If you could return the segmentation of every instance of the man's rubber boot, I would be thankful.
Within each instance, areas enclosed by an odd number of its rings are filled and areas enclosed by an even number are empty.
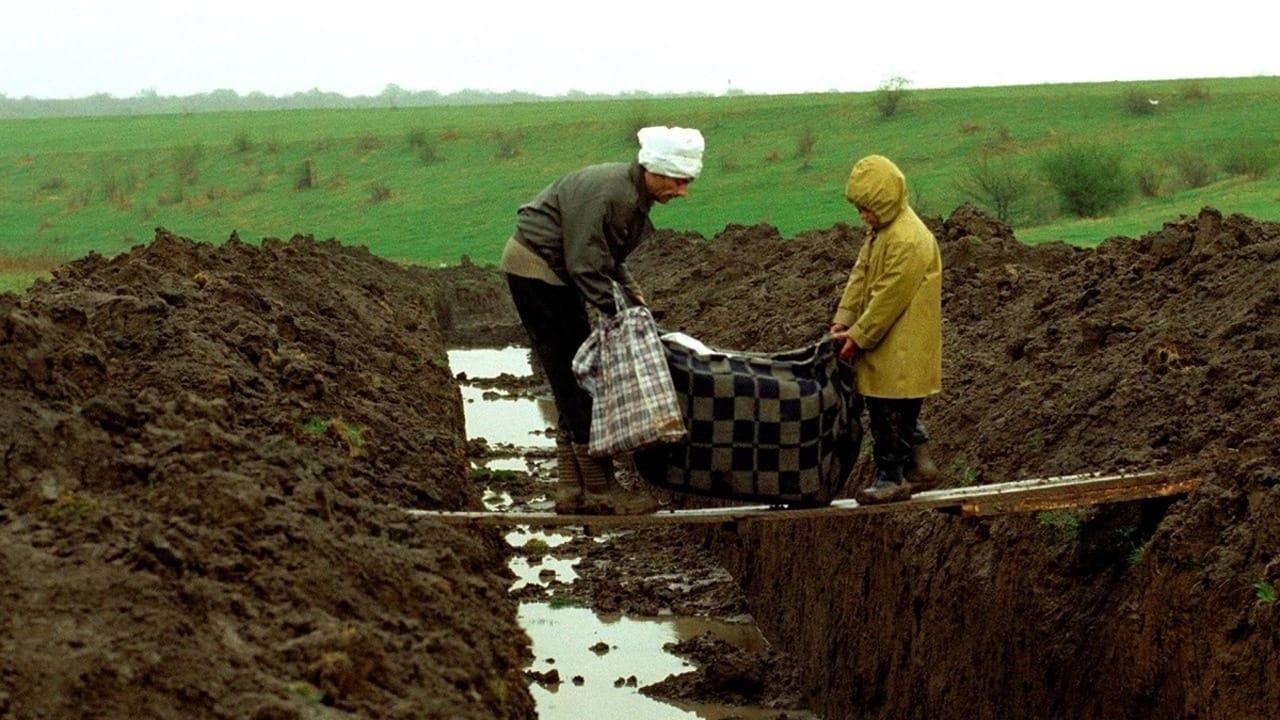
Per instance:
[[[578,466],[572,442],[567,438],[557,437],[556,444],[557,473],[558,478],[554,493],[554,510],[557,514],[566,515],[581,514],[584,496],[582,475]]]
[[[922,443],[913,447],[913,460],[904,474],[905,479],[910,483],[912,492],[932,490],[940,484],[942,477],[938,468],[928,452],[928,443]]]
[[[903,479],[900,472],[891,474],[884,471],[877,471],[874,482],[868,487],[855,492],[855,498],[859,504],[878,504],[903,501],[910,499],[912,492],[912,486]]]
[[[623,487],[616,481],[612,458],[597,458],[589,455],[586,445],[574,443],[573,449],[583,480],[583,491],[582,513],[600,515],[638,515],[654,513],[660,504],[653,498],[641,490],[630,490]]]

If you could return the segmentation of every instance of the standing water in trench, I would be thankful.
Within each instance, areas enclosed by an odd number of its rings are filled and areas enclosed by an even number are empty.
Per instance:
[[[637,615],[595,609],[596,605],[616,606],[631,577],[618,558],[632,559],[628,553],[645,553],[645,544],[633,545],[634,533],[621,532],[590,536],[580,528],[543,531],[521,526],[504,536],[514,552],[508,564],[517,578],[510,591],[521,600],[517,618],[532,640],[531,689],[540,718],[648,719],[685,718],[756,720],[817,717],[798,708],[794,697],[759,702],[763,707],[709,701],[687,691],[678,699],[651,699],[639,689],[695,669],[694,662],[669,651],[676,648],[721,647],[754,659],[772,653],[762,635],[741,611],[726,619],[678,614],[663,606],[651,614]],[[451,371],[460,378],[468,438],[488,441],[489,457],[474,458],[476,478],[489,480],[482,499],[488,509],[502,511],[550,510],[555,464],[551,456],[556,413],[550,398],[535,397],[526,389],[513,393],[491,380],[503,375],[525,381],[532,373],[527,348],[510,347],[501,349],[470,349],[449,351]],[[718,593],[734,585],[722,568],[692,573],[681,568],[657,568],[646,574],[644,595],[675,599],[718,582]],[[720,689],[762,690],[758,669],[715,659]],[[660,566],[664,558],[654,557],[651,565]]]

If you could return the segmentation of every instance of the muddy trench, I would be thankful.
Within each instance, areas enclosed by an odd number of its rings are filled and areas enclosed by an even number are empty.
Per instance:
[[[93,255],[69,264],[22,295],[0,294],[0,718],[519,718],[575,712],[577,698],[624,698],[665,717],[1272,718],[1280,706],[1280,635],[1275,596],[1280,570],[1280,224],[1203,210],[1137,238],[1113,238],[1094,250],[1018,244],[1011,229],[967,207],[930,222],[944,253],[944,395],[926,402],[924,416],[950,487],[1080,471],[1167,468],[1205,478],[1190,496],[1074,511],[970,520],[939,514],[741,525],[713,530],[554,535],[455,529],[403,511],[540,507],[555,476],[543,410],[513,423],[544,391],[535,371],[457,374],[449,349],[498,348],[525,340],[493,267],[404,268],[336,243],[308,237],[208,245],[159,230],[153,242],[111,259]],[[862,238],[858,228],[839,226],[789,239],[767,226],[731,226],[715,238],[662,232],[630,261],[663,326],[729,349],[774,350],[807,344],[822,334]],[[507,402],[499,423],[468,441],[469,406]],[[637,635],[645,636],[648,667],[627,653]]]
[[[1211,210],[1175,219],[1141,238],[1113,238],[1091,251],[1058,244],[1030,247],[1018,243],[1012,229],[968,206],[943,219],[928,219],[944,252],[944,395],[926,403],[924,415],[949,487],[1079,472],[1159,468],[1203,476],[1206,482],[1189,496],[1068,511],[979,519],[926,515],[743,525],[689,536],[694,547],[707,548],[746,592],[747,608],[769,640],[795,660],[802,697],[821,717],[1044,717],[1265,718],[1280,710],[1280,635],[1273,590],[1280,577],[1280,315],[1280,225]],[[859,229],[841,226],[788,239],[765,226],[731,226],[715,238],[662,232],[630,261],[662,325],[729,349],[774,350],[810,343],[825,328],[862,238]],[[871,476],[866,459],[856,472],[860,482]]]

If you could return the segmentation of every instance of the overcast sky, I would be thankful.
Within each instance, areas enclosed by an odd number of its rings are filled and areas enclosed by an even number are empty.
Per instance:
[[[1280,75],[1280,4],[1267,0],[1127,2],[1123,0],[1040,3],[1033,0],[854,2],[689,0],[659,3],[570,0],[465,0],[445,2],[221,0],[217,2],[176,2],[172,0],[0,0],[0,92],[12,97],[77,97],[103,91],[123,98],[151,88],[163,95],[183,95],[223,88],[280,95],[316,88],[350,95],[378,93],[390,82],[407,89],[450,92],[465,88],[560,94],[572,89],[608,93],[633,90],[722,92],[730,88],[763,93],[872,89],[891,76],[907,77],[916,88],[1056,82],[1262,75]]]

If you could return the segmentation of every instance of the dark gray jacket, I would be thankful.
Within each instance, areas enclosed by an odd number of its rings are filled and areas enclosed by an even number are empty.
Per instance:
[[[529,202],[519,208],[515,235],[517,240],[538,254],[564,282],[575,287],[588,302],[611,314],[614,310],[611,281],[616,280],[632,295],[640,293],[623,260],[654,230],[648,216],[653,202],[644,184],[643,169],[638,163],[608,163],[586,167],[568,174],[553,182]]]

